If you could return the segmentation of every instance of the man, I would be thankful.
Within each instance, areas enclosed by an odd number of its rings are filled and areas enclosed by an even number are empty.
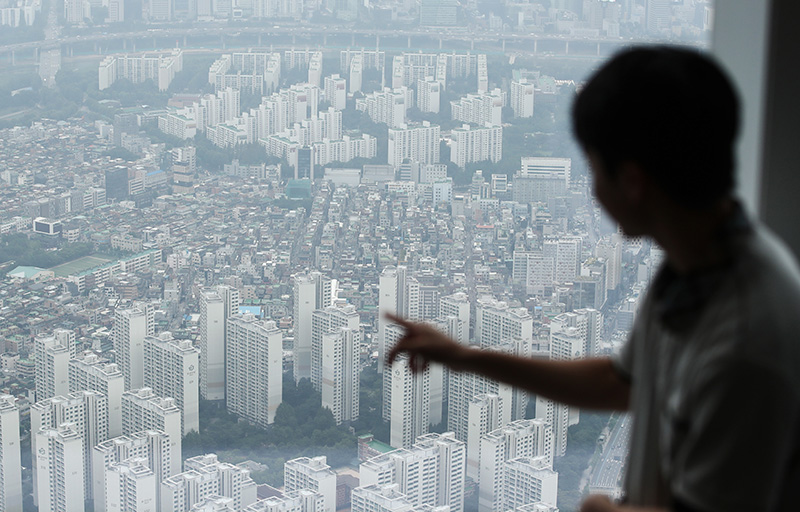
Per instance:
[[[400,352],[408,353],[412,369],[419,370],[429,362],[441,362],[456,371],[474,371],[577,407],[631,411],[634,418],[623,505],[596,495],[585,500],[582,511],[643,510],[710,511],[800,510],[800,273],[792,256],[766,229],[749,220],[734,197],[734,143],[738,128],[738,102],[732,87],[715,62],[692,50],[654,46],[622,52],[601,68],[577,96],[573,110],[573,129],[590,162],[596,197],[629,236],[651,236],[666,252],[666,260],[649,291],[628,342],[618,357],[567,361],[533,360],[462,346],[429,327],[394,317],[407,331],[387,357],[391,364]]]

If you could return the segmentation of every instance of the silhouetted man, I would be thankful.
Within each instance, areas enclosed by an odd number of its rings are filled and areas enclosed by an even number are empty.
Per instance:
[[[712,60],[696,51],[665,47],[636,48],[617,55],[593,75],[574,101],[573,130],[590,162],[596,197],[629,236],[651,236],[664,250],[667,258],[650,288],[625,347],[617,357],[559,361],[529,359],[460,345],[428,326],[393,317],[407,332],[387,356],[390,364],[400,352],[407,352],[412,369],[418,370],[430,362],[440,362],[457,371],[475,371],[558,401],[585,408],[631,411],[634,418],[623,505],[614,504],[606,497],[592,496],[583,503],[582,511],[665,509],[681,511],[735,511],[800,510],[800,314],[800,275],[796,262],[781,242],[756,222],[749,220],[734,197],[734,145],[739,123],[739,104],[730,82]]]

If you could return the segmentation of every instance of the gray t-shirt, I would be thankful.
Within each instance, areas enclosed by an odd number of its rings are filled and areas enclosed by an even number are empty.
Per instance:
[[[628,501],[632,505],[669,506],[679,503],[704,511],[739,511],[800,510],[800,273],[792,256],[780,242],[764,228],[753,225],[730,235],[731,260],[719,269],[687,278],[675,275],[666,266],[662,268],[646,298],[626,346],[614,363],[619,373],[633,384],[630,406],[634,419],[625,490]]]

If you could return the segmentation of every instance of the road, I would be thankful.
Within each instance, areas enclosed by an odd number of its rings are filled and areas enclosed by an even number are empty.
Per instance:
[[[621,38],[584,38],[565,35],[521,33],[488,33],[476,34],[463,31],[444,31],[434,32],[422,29],[391,30],[372,28],[350,28],[326,27],[315,25],[279,26],[252,26],[232,27],[226,24],[214,24],[202,25],[189,28],[161,27],[129,32],[99,32],[63,37],[56,41],[58,34],[53,32],[54,25],[50,24],[46,33],[46,40],[0,45],[0,54],[16,51],[53,48],[63,44],[86,43],[99,43],[120,40],[133,40],[145,38],[164,38],[176,40],[186,37],[226,37],[235,38],[244,34],[256,36],[281,37],[318,38],[321,45],[328,36],[349,36],[375,38],[377,42],[382,37],[431,37],[443,40],[454,40],[472,43],[505,41],[532,44],[537,41],[555,41],[565,43],[573,42],[577,43],[626,45],[632,42]],[[356,46],[364,46],[360,40]]]
[[[595,465],[590,482],[589,493],[598,493],[618,497],[620,492],[624,466],[627,456],[631,430],[632,419],[627,415],[622,415],[609,436],[601,457]]]

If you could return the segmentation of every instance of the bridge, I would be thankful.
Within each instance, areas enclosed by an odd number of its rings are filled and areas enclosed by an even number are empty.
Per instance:
[[[238,27],[220,24],[208,24],[189,28],[161,27],[129,32],[102,32],[100,28],[96,33],[69,36],[47,40],[10,44],[0,46],[0,63],[12,65],[38,63],[41,52],[60,49],[65,59],[78,55],[104,55],[118,53],[159,50],[174,48],[215,51],[256,48],[277,50],[306,47],[332,51],[348,48],[377,48],[388,51],[470,52],[503,55],[565,56],[579,58],[596,58],[611,54],[619,48],[648,41],[613,38],[586,38],[558,35],[486,32],[474,34],[461,30],[427,30],[420,28],[400,31],[370,28],[342,28],[302,24],[286,26],[271,25]]]

